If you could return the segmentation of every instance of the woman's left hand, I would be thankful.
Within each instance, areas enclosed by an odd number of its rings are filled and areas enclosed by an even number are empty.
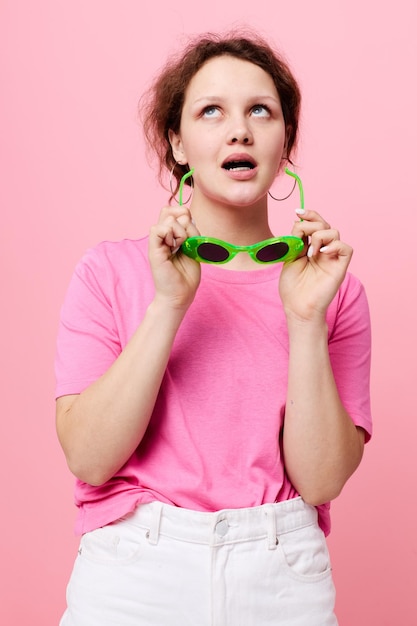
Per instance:
[[[340,240],[339,232],[331,227],[316,211],[307,210],[300,216],[302,220],[295,222],[291,235],[302,238],[306,243],[303,255],[293,262],[284,264],[280,280],[279,288],[286,315],[302,321],[312,321],[320,318],[324,319],[328,306],[333,299],[345,276],[354,250],[348,245]]]

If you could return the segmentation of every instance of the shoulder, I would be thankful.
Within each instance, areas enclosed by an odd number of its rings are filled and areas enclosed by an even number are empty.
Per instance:
[[[148,257],[148,237],[136,240],[128,239],[117,241],[104,241],[86,250],[74,269],[67,291],[65,301],[85,299],[91,296],[103,302],[109,302],[115,298],[124,297],[142,283],[142,290],[145,284],[149,284],[151,275]]]
[[[358,277],[351,273],[347,273],[345,278],[328,310],[327,319],[331,336],[337,331],[344,331],[348,334],[352,332],[358,332],[362,330],[369,332],[370,326],[370,317],[368,301],[364,285]]]
[[[140,239],[125,239],[118,241],[102,241],[95,246],[87,250],[80,261],[81,265],[107,264],[116,267],[128,263],[137,263],[147,259],[148,241],[148,237],[144,237]]]
[[[337,311],[350,307],[353,305],[368,308],[367,298],[365,288],[360,279],[352,273],[348,272],[338,291],[333,303]]]
[[[75,276],[86,279],[95,277],[101,281],[105,279],[108,280],[127,273],[135,272],[148,266],[148,236],[137,240],[131,239],[125,239],[118,241],[103,241],[91,248],[87,249],[77,264],[75,270]]]
[[[365,291],[364,286],[360,279],[354,274],[350,272],[347,272],[346,276],[341,286],[340,290],[341,294],[346,295],[352,295],[366,292]]]

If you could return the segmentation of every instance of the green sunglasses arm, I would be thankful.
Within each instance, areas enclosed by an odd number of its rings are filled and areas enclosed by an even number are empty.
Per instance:
[[[191,170],[184,175],[181,179],[179,187],[179,206],[183,206],[183,189],[185,181],[186,180],[193,175],[194,171],[193,167]]]
[[[300,208],[304,209],[304,193],[303,186],[302,182],[300,178],[296,173],[292,171],[287,168],[285,168],[285,173],[294,178],[298,184],[300,197]]]

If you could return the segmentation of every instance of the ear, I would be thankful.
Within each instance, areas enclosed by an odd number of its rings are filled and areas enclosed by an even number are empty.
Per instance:
[[[285,141],[283,153],[283,159],[288,159],[288,149],[289,137],[291,136],[292,132],[292,127],[289,125],[287,125],[285,131]]]
[[[284,144],[282,157],[278,168],[277,175],[281,173],[285,168],[287,163],[288,163],[288,128],[287,126],[286,133],[285,144]]]
[[[283,160],[288,159],[288,137],[291,133],[291,126],[287,126],[285,129],[285,137],[284,150],[282,154],[282,156]]]
[[[180,134],[175,133],[171,128],[168,132],[168,136],[171,146],[174,158],[179,164],[185,165],[188,161],[185,152]]]

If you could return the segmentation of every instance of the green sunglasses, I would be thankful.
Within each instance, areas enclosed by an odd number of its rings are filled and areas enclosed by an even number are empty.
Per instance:
[[[196,236],[187,239],[181,246],[181,251],[187,256],[199,262],[214,264],[221,264],[226,263],[232,259],[240,252],[247,252],[255,262],[262,264],[270,264],[278,262],[290,262],[296,259],[304,248],[304,242],[300,238],[293,236],[287,236],[272,238],[247,246],[238,246],[212,237]],[[298,175],[286,168],[284,172],[293,177],[298,184],[300,193],[300,206],[304,209],[304,196],[302,183]],[[185,180],[192,175],[194,170],[192,169],[181,178],[179,190],[179,204],[182,205],[182,193]]]
[[[297,237],[287,236],[276,238],[271,238],[255,244],[247,246],[238,246],[215,238],[209,237],[198,236],[187,239],[182,245],[181,249],[184,254],[199,262],[218,264],[226,263],[235,257],[240,252],[247,252],[255,262],[262,264],[275,263],[280,261],[285,262],[289,262],[295,260],[303,249],[304,245],[303,241]]]

